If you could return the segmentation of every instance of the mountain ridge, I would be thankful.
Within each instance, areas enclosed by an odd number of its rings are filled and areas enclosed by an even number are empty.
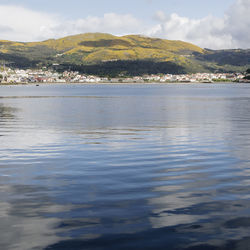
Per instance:
[[[140,61],[144,68],[151,65],[144,62],[150,62],[154,63],[157,69],[157,64],[161,65],[161,69],[159,73],[168,73],[168,67],[171,67],[170,73],[175,73],[174,66],[178,72],[189,73],[212,71],[237,71],[242,70],[250,65],[250,50],[222,50],[218,51],[201,48],[193,44],[181,41],[148,37],[140,35],[134,35],[116,36],[105,33],[86,33],[55,39],[50,39],[39,42],[14,42],[6,40],[0,40],[0,60],[14,67],[50,67],[54,65],[60,65],[64,68],[76,68],[81,71],[81,68],[92,66],[94,65],[104,67],[104,64],[112,65],[127,64],[132,62],[136,62],[137,67],[140,68]],[[123,70],[125,74],[129,74],[129,69],[126,73],[126,66]]]

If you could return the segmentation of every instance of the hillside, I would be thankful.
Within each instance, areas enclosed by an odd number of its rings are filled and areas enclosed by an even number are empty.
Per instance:
[[[218,70],[222,71],[227,69],[232,71],[241,69],[249,63],[250,64],[249,60],[245,63],[231,63],[232,60],[241,61],[240,57],[245,57],[245,51],[240,53],[233,51],[230,58],[221,56],[222,52],[218,51],[204,50],[192,44],[180,41],[175,41],[146,37],[138,35],[129,35],[120,37],[101,33],[89,33],[66,37],[59,39],[52,39],[41,42],[36,42],[28,43],[0,40],[0,60],[14,67],[18,67],[25,68],[30,67],[34,68],[37,67],[58,65],[57,69],[62,70],[68,68],[75,69],[83,72],[103,75],[111,73],[114,75],[121,74],[130,75],[132,70],[135,75],[137,70],[140,74],[151,73],[179,73],[200,72]],[[238,56],[234,57],[235,53]]]

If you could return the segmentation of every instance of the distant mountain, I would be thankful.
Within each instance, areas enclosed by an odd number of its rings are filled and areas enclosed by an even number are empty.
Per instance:
[[[33,42],[29,43],[0,40],[0,60],[14,67],[25,68],[32,68],[45,66],[50,67],[54,67],[59,70],[71,69],[87,73],[103,75],[131,75],[153,73],[185,73],[215,71],[240,71],[250,66],[250,50],[231,50],[215,51],[201,48],[192,44],[180,41],[173,41],[136,35],[131,35],[119,37],[108,34],[98,33],[87,33],[78,35],[65,37],[60,39],[53,39],[40,42]]]

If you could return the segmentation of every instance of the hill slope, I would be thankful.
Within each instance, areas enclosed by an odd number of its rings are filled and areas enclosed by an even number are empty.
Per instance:
[[[135,35],[131,35],[119,37],[108,34],[98,33],[88,33],[78,35],[65,37],[60,39],[52,39],[41,42],[23,43],[22,42],[0,41],[0,60],[4,60],[8,64],[18,67],[39,67],[60,64],[62,68],[73,68],[82,71],[90,68],[92,73],[102,74],[116,68],[116,74],[124,73],[129,75],[132,63],[142,74],[148,73],[150,68],[155,68],[156,73],[177,73],[200,72],[226,69],[229,66],[221,63],[220,56],[222,52],[218,51],[204,50],[192,44],[180,41],[172,41]],[[242,65],[237,65],[229,63],[231,70],[242,68]],[[101,72],[95,72],[95,67],[106,69]],[[235,58],[232,54],[240,54],[237,52],[232,52],[231,57]],[[241,56],[245,56],[245,54],[241,52]],[[140,71],[141,66],[144,70]],[[153,63],[151,67],[149,62]],[[122,68],[119,73],[119,67]]]

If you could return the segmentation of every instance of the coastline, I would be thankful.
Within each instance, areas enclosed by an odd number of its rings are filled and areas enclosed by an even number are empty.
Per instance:
[[[19,83],[0,83],[0,86],[31,86],[33,85],[38,87],[41,85],[196,85],[200,84],[205,85],[212,85],[231,84],[236,84],[234,85],[242,84],[246,84],[250,83],[250,82],[227,82],[224,81],[220,82],[90,82],[92,83],[86,82],[51,82],[31,83],[27,82]]]

